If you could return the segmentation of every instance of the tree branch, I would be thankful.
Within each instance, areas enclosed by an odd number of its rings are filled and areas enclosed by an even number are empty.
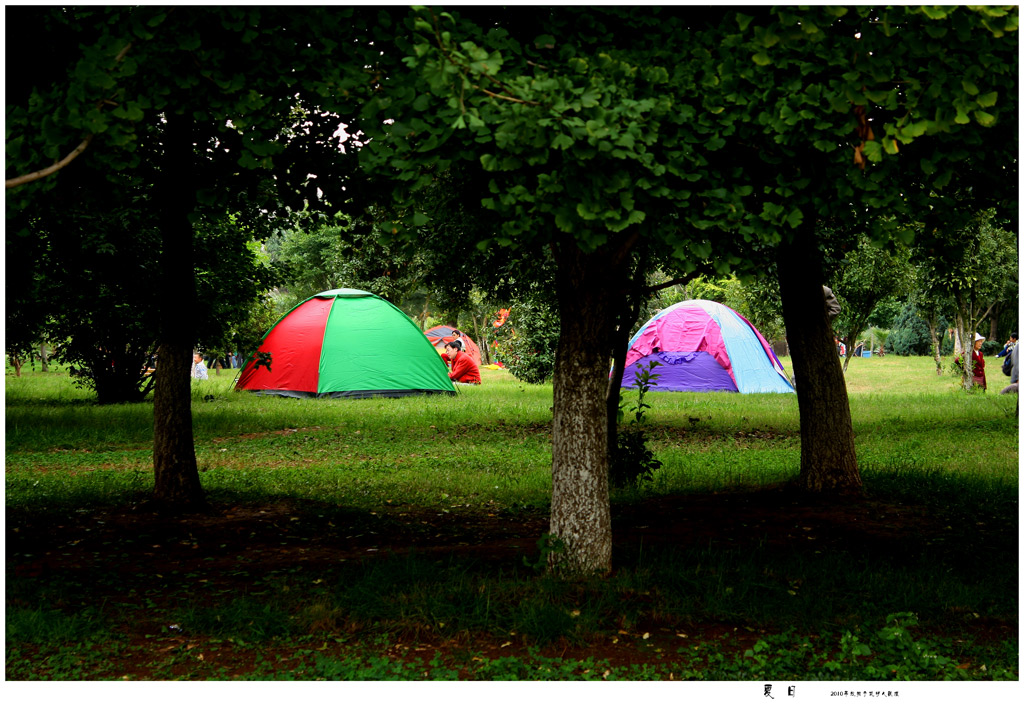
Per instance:
[[[95,135],[90,134],[71,152],[66,156],[49,167],[34,172],[5,180],[5,187],[9,189],[44,178],[58,171],[66,166],[85,151]]]
[[[491,97],[497,98],[517,103],[533,106],[538,106],[542,103],[512,97],[492,92],[477,85],[475,87],[483,93]]]
[[[685,284],[703,275],[713,276],[715,272],[710,262],[703,262],[701,265],[685,276],[675,278],[665,282],[643,288],[641,292],[645,294],[651,294],[674,285],[681,284]]]
[[[699,275],[695,273],[683,277],[679,277],[659,284],[646,287],[642,290],[645,293],[652,293],[679,284],[685,284],[691,281]]]
[[[5,180],[5,188],[9,189],[44,178],[62,169],[83,153],[92,141],[94,134],[89,134],[76,148],[66,156],[49,167],[27,174]],[[120,63],[132,47],[134,43],[128,42],[114,58],[114,65]],[[110,99],[102,99],[96,104],[101,110],[104,104],[115,106],[119,104]]]
[[[443,56],[451,64],[459,68],[464,77],[468,70],[465,65],[455,60],[446,47],[438,28],[439,22],[437,17],[433,10],[429,9],[434,37]],[[480,86],[473,84],[474,88],[489,96],[513,102],[534,106],[538,106],[542,103],[517,98],[500,94],[484,89]],[[490,74],[484,73],[483,76],[508,92],[512,92],[510,86]],[[464,105],[461,112],[465,112]]]

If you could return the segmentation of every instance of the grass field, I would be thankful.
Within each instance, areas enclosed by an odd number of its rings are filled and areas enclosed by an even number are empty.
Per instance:
[[[229,370],[192,388],[196,453],[212,509],[207,516],[163,517],[149,510],[144,500],[152,486],[152,405],[96,406],[60,372],[6,376],[7,679],[549,679],[1017,679],[1018,397],[996,393],[1005,380],[994,366],[988,393],[965,394],[928,359],[889,357],[851,360],[847,382],[866,497],[839,506],[794,496],[785,486],[799,471],[799,421],[795,395],[652,394],[648,416],[651,447],[664,465],[646,488],[614,493],[616,572],[606,581],[566,586],[533,571],[550,495],[551,387],[523,385],[502,371],[483,370],[484,384],[449,397],[366,400],[295,400],[234,393]]]
[[[322,499],[364,507],[375,506],[392,494],[426,505],[443,505],[474,496],[507,504],[545,505],[550,489],[550,386],[523,385],[503,371],[484,370],[484,385],[460,390],[459,396],[349,401],[262,397],[232,392],[233,375],[226,371],[194,389],[194,426],[198,459],[207,491],[257,496],[269,494]],[[924,474],[956,473],[986,483],[1017,482],[1016,396],[961,393],[949,377],[935,375],[929,359],[886,357],[851,361],[848,382],[859,461],[866,476],[916,469]],[[45,504],[50,494],[76,493],[91,501],[119,501],[125,491],[146,490],[151,484],[152,405],[96,406],[64,376],[7,378],[6,447],[8,504]],[[653,447],[666,466],[652,487],[657,493],[769,484],[795,476],[799,461],[799,421],[795,395],[661,394],[652,394],[649,420]]]

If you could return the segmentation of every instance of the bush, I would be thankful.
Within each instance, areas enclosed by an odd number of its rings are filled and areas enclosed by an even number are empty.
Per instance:
[[[489,343],[493,357],[504,365],[517,380],[532,384],[540,384],[550,380],[553,374],[560,329],[560,322],[557,312],[530,302],[523,302],[511,307],[507,322],[495,331]]]
[[[662,463],[647,446],[647,438],[644,430],[632,426],[620,431],[618,435],[616,454],[611,458],[609,476],[611,486],[619,489],[636,488],[653,479],[653,472],[661,467]]]
[[[917,313],[916,305],[908,302],[894,321],[890,334],[887,340],[887,352],[905,356],[916,355],[928,355],[932,354],[930,333],[927,324]]]
[[[645,368],[641,365],[638,369],[635,386],[638,391],[637,404],[629,409],[636,416],[630,422],[628,427],[621,429],[618,434],[616,450],[609,463],[609,478],[612,486],[620,489],[627,488],[636,488],[653,479],[653,472],[660,468],[662,463],[647,446],[645,431],[641,427],[645,421],[646,410],[652,407],[645,400],[645,396],[660,375],[651,373],[660,363],[653,361]],[[625,415],[625,409],[620,401],[620,418]]]
[[[904,303],[897,298],[890,296],[878,303],[868,319],[868,325],[876,328],[891,329],[902,310]]]

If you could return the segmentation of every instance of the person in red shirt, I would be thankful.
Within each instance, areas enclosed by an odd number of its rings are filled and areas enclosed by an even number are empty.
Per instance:
[[[980,349],[986,338],[976,333],[975,336],[974,348],[972,353],[973,363],[973,378],[974,384],[980,386],[983,390],[987,390],[987,384],[985,372],[985,361]]]
[[[441,356],[450,367],[449,377],[453,382],[465,384],[481,384],[480,370],[469,354],[462,351],[460,342],[454,341],[445,344],[445,351]]]

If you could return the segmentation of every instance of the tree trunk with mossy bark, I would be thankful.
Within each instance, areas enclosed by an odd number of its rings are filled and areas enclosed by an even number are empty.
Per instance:
[[[572,242],[555,249],[558,265],[557,286],[561,324],[554,375],[552,491],[550,532],[560,543],[559,548],[548,555],[549,567],[556,575],[571,577],[609,573],[611,569],[611,532],[607,440],[608,417],[607,394],[609,324],[614,312],[615,273],[614,259],[604,247],[593,253],[584,253]]]

